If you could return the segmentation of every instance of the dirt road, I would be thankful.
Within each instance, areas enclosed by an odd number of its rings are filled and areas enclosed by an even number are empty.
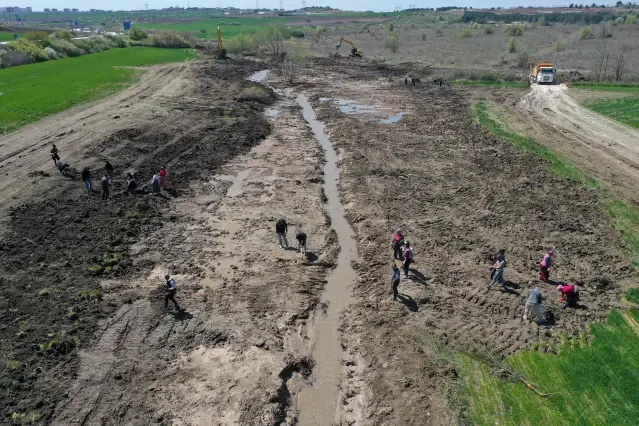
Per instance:
[[[518,131],[522,131],[567,157],[594,176],[627,195],[628,198],[639,201],[639,135],[639,131],[591,111],[581,105],[570,96],[570,91],[565,85],[551,86],[533,85],[531,91],[522,98],[515,113],[520,123],[515,125]]]

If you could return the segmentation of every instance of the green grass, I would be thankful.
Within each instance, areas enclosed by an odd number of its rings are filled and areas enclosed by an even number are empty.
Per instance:
[[[13,33],[9,32],[0,32],[0,41],[12,41],[13,39]]]
[[[631,302],[637,304],[639,304],[639,288],[632,288],[627,290],[624,294],[626,299]]]
[[[623,99],[607,99],[587,102],[585,106],[596,112],[633,127],[639,128],[639,98],[627,98]]]
[[[492,374],[490,366],[483,362],[461,354],[458,362],[464,391],[466,392],[471,423],[477,425],[635,425],[639,415],[639,356],[639,335],[623,315],[631,316],[635,321],[639,320],[639,311],[629,311],[624,314],[613,310],[605,324],[591,325],[592,345],[581,345],[575,341],[567,342],[560,346],[558,356],[536,352],[526,352],[506,358],[503,363],[510,369],[520,374],[537,387],[541,392],[554,394],[549,398],[540,397],[519,381],[501,379]]]
[[[570,84],[570,88],[575,88],[593,90],[602,91],[625,92],[639,92],[639,84],[635,83],[605,83],[583,82],[575,82]]]
[[[0,134],[8,132],[78,104],[100,98],[118,91],[131,84],[135,79],[137,74],[136,70],[124,68],[114,68],[114,66],[139,66],[181,61],[192,58],[193,54],[190,50],[133,47],[122,49],[114,49],[84,56],[45,62],[10,68],[0,69]]]
[[[483,86],[496,87],[519,88],[528,88],[529,84],[525,82],[514,82],[486,80],[454,80],[450,83],[453,85],[460,86]]]

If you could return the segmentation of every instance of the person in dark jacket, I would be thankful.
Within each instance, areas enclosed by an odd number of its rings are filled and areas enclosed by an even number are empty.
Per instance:
[[[81,175],[82,181],[83,181],[89,195],[93,194],[92,193],[92,182],[91,180],[92,176],[90,171],[89,168],[85,167],[82,171]]]
[[[286,236],[287,230],[287,225],[286,221],[282,218],[280,218],[276,223],[276,233],[278,237],[279,245],[280,243],[281,248],[288,248],[288,244]]]
[[[301,230],[299,231],[298,231],[296,235],[296,239],[298,242],[298,251],[303,253],[306,254],[307,252],[307,237],[306,233]]]
[[[107,159],[104,166],[104,169],[110,178],[111,177],[113,176],[114,169],[110,162]]]
[[[394,264],[393,263],[392,268],[391,286],[393,294],[393,300],[397,300],[398,294],[398,287],[400,283],[401,277],[401,272],[399,268]]]
[[[110,185],[109,178],[107,173],[105,173],[101,180],[102,196],[102,200],[107,200],[109,196],[109,189]]]
[[[55,165],[57,166],[58,165],[57,163],[60,159],[58,151],[58,149],[54,143],[50,152]]]

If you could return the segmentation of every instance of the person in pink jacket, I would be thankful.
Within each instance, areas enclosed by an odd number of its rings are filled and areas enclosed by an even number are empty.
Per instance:
[[[549,250],[544,256],[540,263],[539,279],[547,283],[550,279],[550,271],[549,269],[552,265],[552,261],[553,251]]]

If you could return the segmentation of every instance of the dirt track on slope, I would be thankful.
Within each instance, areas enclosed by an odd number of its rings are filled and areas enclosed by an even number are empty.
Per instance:
[[[280,111],[275,119],[263,116],[264,103],[236,100],[249,83],[245,79],[258,65],[237,62],[224,65],[201,63],[170,65],[156,68],[134,88],[96,104],[75,109],[0,138],[4,154],[2,191],[9,215],[0,239],[1,294],[2,423],[9,422],[13,413],[39,416],[46,424],[285,424],[295,420],[290,395],[311,366],[305,335],[305,319],[318,302],[336,247],[322,208],[321,153],[292,99],[267,96],[262,100]],[[65,179],[54,169],[48,153],[50,141],[57,144],[63,158],[78,169],[87,164],[97,176],[106,156],[116,168],[112,196],[108,203],[87,195],[79,181]],[[168,167],[170,190],[161,196],[122,196],[124,172],[138,169],[145,183],[160,166]],[[292,233],[301,226],[309,233],[310,260],[277,247],[273,230],[276,218],[287,217]],[[177,298],[186,311],[163,310],[162,277],[171,272],[179,286]],[[24,154],[15,152],[26,143]],[[89,268],[102,266],[96,274]]]
[[[533,85],[530,92],[519,101],[515,110],[509,109],[509,113],[515,115],[520,124],[513,124],[517,131],[521,131],[555,150],[572,161],[595,177],[604,182],[634,201],[639,201],[639,131],[607,118],[580,105],[570,95],[570,91],[565,85],[553,86],[543,86]]]

